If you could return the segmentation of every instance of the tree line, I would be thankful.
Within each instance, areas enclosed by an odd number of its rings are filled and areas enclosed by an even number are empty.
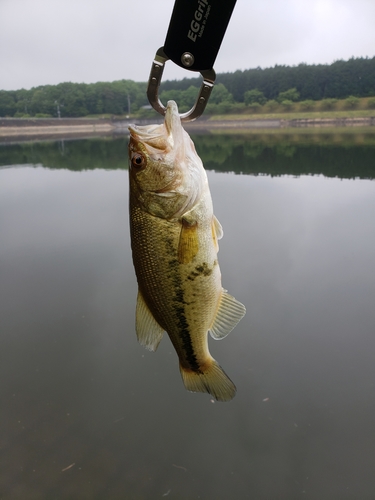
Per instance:
[[[271,68],[258,68],[219,74],[207,108],[207,113],[224,113],[239,110],[246,106],[261,106],[269,102],[270,109],[280,103],[304,102],[306,110],[313,101],[324,100],[327,109],[334,104],[334,100],[351,98],[353,107],[357,98],[375,96],[375,57],[371,58],[353,58],[347,61],[340,60],[328,65],[313,65],[283,66],[277,65]],[[113,82],[100,82],[92,84],[65,83],[41,86],[28,90],[0,91],[0,116],[19,117],[76,117],[105,114],[114,115],[131,115],[146,116],[148,103],[146,95],[147,82],[135,82],[131,80],[121,80]],[[201,82],[201,78],[186,78],[162,82],[160,90],[160,98],[165,104],[170,98],[177,101],[181,112],[187,111],[194,104]]]
[[[14,91],[0,91],[0,116],[21,117],[33,116],[38,117],[78,117],[102,114],[121,115],[136,111],[141,107],[147,104],[146,90],[147,84],[126,80],[111,82],[101,82],[90,84],[65,82],[57,85],[49,85],[41,86],[27,90],[23,89]]]
[[[340,60],[328,65],[310,65],[302,63],[297,66],[285,66],[277,65],[271,68],[259,68],[244,70],[238,70],[232,73],[222,73],[217,75],[217,83],[222,83],[232,95],[235,102],[244,102],[244,95],[246,91],[256,89],[263,93],[267,100],[276,100],[279,94],[295,87],[300,95],[300,100],[319,100],[327,98],[343,99],[351,95],[358,97],[364,97],[375,96],[375,57],[372,58],[352,58],[347,61]],[[198,79],[192,78],[179,81],[168,81],[163,84],[163,90],[178,89],[185,90],[191,85],[198,86]]]

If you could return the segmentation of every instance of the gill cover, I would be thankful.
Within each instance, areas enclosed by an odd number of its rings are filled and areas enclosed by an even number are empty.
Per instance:
[[[139,204],[150,214],[167,219],[177,218],[193,208],[200,198],[205,185],[208,186],[206,174],[201,161],[189,136],[182,126],[177,106],[174,101],[169,101],[167,107],[164,123],[160,125],[144,126],[129,126],[131,136],[129,147],[130,175],[132,184],[131,189]]]

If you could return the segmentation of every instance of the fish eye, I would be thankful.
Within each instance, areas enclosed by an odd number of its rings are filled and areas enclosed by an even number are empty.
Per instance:
[[[134,153],[131,159],[132,166],[137,169],[139,169],[145,166],[146,162],[145,158],[142,154],[138,153]]]

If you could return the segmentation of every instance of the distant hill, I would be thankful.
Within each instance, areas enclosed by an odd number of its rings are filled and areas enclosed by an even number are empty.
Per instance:
[[[351,95],[358,97],[364,97],[375,96],[375,57],[372,58],[352,58],[347,61],[340,60],[328,65],[310,65],[302,63],[297,66],[283,66],[279,65],[269,68],[258,68],[218,74],[216,82],[224,84],[236,102],[244,102],[244,92],[254,89],[261,91],[268,100],[277,98],[279,93],[295,87],[300,95],[300,100],[318,100],[326,98],[345,98]],[[199,86],[200,78],[192,78],[179,81],[166,81],[161,85],[161,90],[177,89],[186,90],[190,85]]]

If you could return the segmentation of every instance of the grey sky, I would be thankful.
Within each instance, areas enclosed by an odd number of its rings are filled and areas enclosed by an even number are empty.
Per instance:
[[[0,0],[0,89],[11,90],[67,81],[88,83],[124,79],[143,81],[148,79],[151,63],[157,49],[163,45],[173,6],[173,0]],[[278,65],[295,65],[301,63],[330,63],[338,59],[375,55],[375,0],[238,0],[215,65],[216,72],[223,72]],[[168,62],[163,79],[190,77],[197,75],[181,69]]]

